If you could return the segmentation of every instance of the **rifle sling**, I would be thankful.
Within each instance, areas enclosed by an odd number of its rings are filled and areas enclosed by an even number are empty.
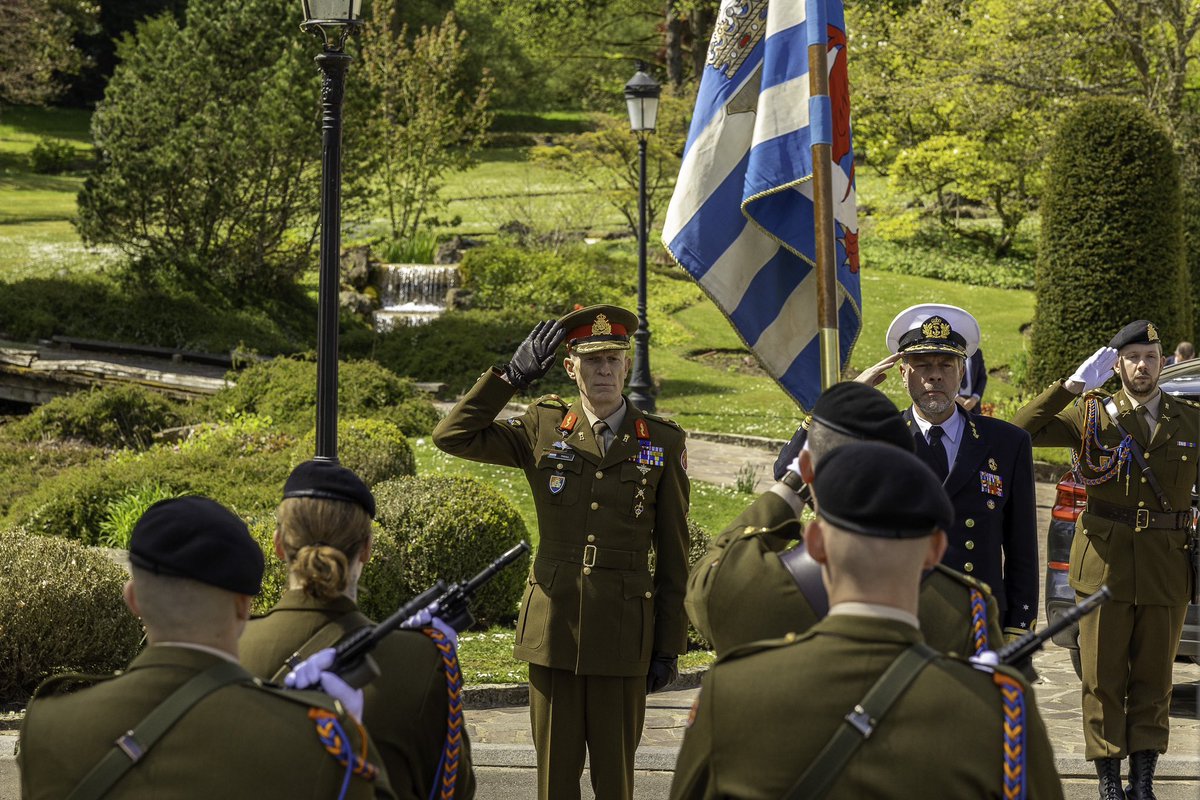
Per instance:
[[[834,735],[788,792],[783,796],[782,800],[819,800],[827,794],[849,760],[860,746],[871,734],[887,712],[927,664],[938,655],[935,650],[922,643],[914,643],[897,657],[854,709],[846,715]]]
[[[345,636],[371,624],[370,622],[359,625],[352,625],[353,617],[359,612],[355,609],[335,619],[331,620],[321,627],[285,661],[271,678],[269,682],[280,685],[288,673],[303,661],[322,649],[333,646]]]
[[[125,773],[141,760],[160,738],[198,702],[219,688],[249,678],[245,670],[237,663],[222,661],[194,676],[165,699],[132,730],[119,737],[110,751],[93,767],[68,796],[68,800],[94,800],[103,796],[118,782]]]
[[[1132,455],[1162,507],[1163,512],[1171,512],[1171,506],[1168,498],[1146,460],[1144,450],[1150,445],[1141,446],[1126,430],[1120,423],[1118,417],[1118,408],[1110,396],[1105,401],[1103,405],[1118,433],[1121,438],[1129,437],[1136,446],[1130,448]]]

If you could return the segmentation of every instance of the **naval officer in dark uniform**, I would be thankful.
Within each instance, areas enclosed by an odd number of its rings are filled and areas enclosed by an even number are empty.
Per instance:
[[[689,576],[685,607],[694,625],[720,655],[749,642],[805,632],[825,614],[829,605],[818,567],[798,541],[802,534],[801,513],[811,501],[809,483],[822,458],[839,446],[858,441],[881,441],[911,454],[915,444],[895,404],[876,389],[857,382],[841,382],[823,392],[801,430],[781,452],[782,478],[738,516],[710,545]],[[971,577],[939,564],[923,574],[918,615],[925,640],[938,651],[967,655],[1001,646],[996,603],[988,589]]]
[[[159,502],[149,508],[134,527],[130,546],[131,578],[125,589],[126,602],[145,627],[149,646],[120,674],[102,677],[60,676],[40,687],[25,716],[20,746],[21,796],[27,800],[74,798],[226,798],[252,800],[268,797],[311,798],[394,798],[383,771],[370,763],[378,754],[361,741],[360,728],[331,697],[318,693],[268,689],[237,663],[238,639],[248,619],[252,596],[260,591],[264,559],[242,520],[212,500],[193,496]],[[79,691],[60,694],[82,682],[96,683]]]
[[[540,323],[503,368],[489,369],[434,430],[433,442],[445,452],[469,459],[523,469],[534,495],[540,538],[517,623],[515,656],[529,662],[531,717],[538,770],[538,794],[541,800],[577,799],[586,751],[590,760],[591,780],[598,800],[627,800],[632,797],[634,756],[644,722],[645,694],[665,687],[677,674],[677,657],[685,650],[687,621],[682,607],[687,571],[687,514],[689,499],[684,432],[673,422],[638,410],[621,395],[629,367],[629,337],[637,328],[637,316],[620,307],[601,305],[576,310],[559,320]],[[558,344],[568,344],[564,368],[579,388],[580,400],[569,404],[553,394],[535,401],[524,413],[496,422],[507,401],[551,369]],[[651,548],[657,557],[653,574],[647,564]]]
[[[938,654],[924,645],[917,619],[920,574],[940,561],[954,512],[939,479],[913,455],[881,443],[855,443],[836,448],[818,463],[812,487],[817,515],[804,532],[807,550],[822,567],[830,603],[830,613],[805,634],[754,643],[724,654],[705,677],[679,755],[670,794],[671,800],[762,799],[826,797],[832,800],[871,798],[1062,798],[1054,757],[1031,690],[1019,674],[1005,667],[988,667]]]
[[[1189,599],[1188,526],[1200,452],[1200,405],[1165,394],[1157,384],[1162,365],[1161,341],[1155,325],[1143,319],[1125,326],[1066,380],[1056,382],[1016,414],[1014,421],[1032,434],[1035,445],[1075,448],[1079,474],[1086,486],[1088,505],[1078,519],[1070,556],[1069,582],[1080,598],[1107,584],[1114,597],[1096,612],[1081,619],[1079,629],[1085,757],[1096,762],[1103,799],[1121,800],[1120,765],[1123,758],[1130,757],[1131,799],[1153,798],[1152,782],[1159,754],[1167,751],[1173,664]],[[1110,398],[1098,389],[1116,373],[1122,388]]]
[[[917,455],[941,478],[955,508],[955,521],[949,532],[949,546],[944,563],[989,585],[1000,607],[1001,626],[1009,641],[1033,629],[1037,620],[1040,576],[1031,437],[1015,425],[987,416],[971,415],[955,402],[967,358],[979,344],[979,325],[969,313],[958,307],[940,304],[921,304],[900,312],[890,325],[886,340],[892,355],[865,371],[858,380],[875,386],[885,378],[887,370],[895,364],[914,404],[903,412],[913,436]]]

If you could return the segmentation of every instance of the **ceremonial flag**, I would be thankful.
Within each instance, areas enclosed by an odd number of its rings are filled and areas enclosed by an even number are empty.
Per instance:
[[[722,310],[771,375],[807,411],[821,392],[810,137],[806,3],[799,0],[723,0],[710,44],[678,181],[668,210],[663,233],[663,244]],[[844,15],[840,0],[807,0],[827,3],[828,68],[832,114],[832,152],[840,369],[846,366],[861,326],[861,302]]]

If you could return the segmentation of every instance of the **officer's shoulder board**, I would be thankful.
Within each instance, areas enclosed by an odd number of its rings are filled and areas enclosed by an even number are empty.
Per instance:
[[[933,566],[935,571],[949,579],[957,582],[968,588],[977,589],[988,594],[992,594],[990,587],[987,583],[974,577],[950,568],[940,563]]]
[[[300,690],[288,689],[256,679],[251,683],[242,684],[260,689],[280,698],[309,709],[315,708],[341,715],[345,713],[338,701],[322,692],[314,690]]]
[[[646,412],[642,412],[644,417],[651,421],[666,425],[681,433],[685,432],[676,421],[653,413]]]
[[[752,655],[758,653],[789,646],[797,642],[807,640],[813,636],[812,630],[804,633],[798,633],[792,632],[782,637],[771,639],[765,639],[747,643],[731,649],[718,656],[716,662],[718,664]]]
[[[566,410],[571,406],[557,394],[547,394],[536,399],[533,404],[535,406],[557,409]]]
[[[64,673],[47,678],[36,688],[31,699],[35,699],[69,693],[121,676],[122,672],[118,671],[113,673],[100,674]]]
[[[1200,409],[1200,402],[1195,401],[1179,396],[1171,396],[1171,402],[1186,406],[1190,408]]]

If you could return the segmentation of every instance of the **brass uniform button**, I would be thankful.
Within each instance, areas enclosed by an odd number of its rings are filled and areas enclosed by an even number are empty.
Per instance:
[[[598,480],[602,479],[604,475],[605,474],[601,471],[597,470],[595,474],[595,478]]]
[[[1138,504],[1139,507],[1144,507],[1145,505],[1145,501],[1139,501]]]
[[[648,592],[645,592],[644,596],[647,600],[652,598],[652,592],[647,591]]]
[[[965,544],[966,549],[971,550],[973,550],[975,546],[973,540],[967,540]]]
[[[584,575],[590,575],[592,571],[590,567],[584,567],[582,571]]]
[[[969,573],[973,571],[973,564],[970,562],[966,562],[964,565],[964,572]]]
[[[587,541],[590,543],[595,541],[595,535],[589,534],[587,537]]]
[[[560,471],[564,469],[564,465],[560,463],[556,465],[556,469]]]
[[[642,484],[640,485],[646,485],[647,483],[648,482],[646,478],[642,478],[640,483]]]
[[[1188,460],[1188,456],[1187,455],[1183,455],[1181,458],[1181,460],[1186,461]]]
[[[972,518],[968,518],[965,522],[965,526],[968,528],[973,528],[975,524],[975,522]]]
[[[1147,478],[1145,477],[1141,477],[1141,483],[1147,483]]]
[[[597,510],[599,507],[599,503],[597,502],[592,502],[590,505],[591,510]]]

